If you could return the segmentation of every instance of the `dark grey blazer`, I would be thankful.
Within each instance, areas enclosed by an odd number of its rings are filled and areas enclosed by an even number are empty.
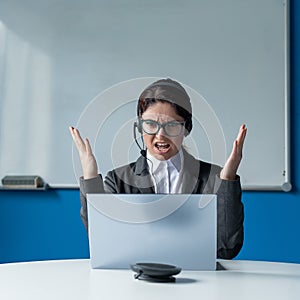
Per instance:
[[[221,169],[219,166],[207,163],[196,159],[184,150],[184,169],[182,183],[182,193],[217,194],[217,258],[229,259],[234,258],[239,252],[243,244],[243,239],[244,235],[243,230],[244,212],[241,200],[241,191],[240,180],[238,176],[236,180],[221,180],[219,176]],[[81,217],[86,228],[88,227],[86,193],[134,193],[138,194],[143,193],[154,193],[155,191],[151,179],[146,158],[141,155],[136,162],[117,168],[109,172],[105,178],[104,183],[101,175],[95,178],[86,180],[80,178]]]

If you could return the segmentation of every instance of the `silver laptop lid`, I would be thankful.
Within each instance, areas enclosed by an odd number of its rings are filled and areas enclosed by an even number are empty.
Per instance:
[[[130,265],[139,262],[150,262],[172,264],[184,269],[197,270],[216,270],[217,218],[216,208],[217,195],[181,194],[169,194],[165,195],[155,194],[87,194],[88,205],[89,237],[91,264],[92,268],[124,268],[128,269]]]

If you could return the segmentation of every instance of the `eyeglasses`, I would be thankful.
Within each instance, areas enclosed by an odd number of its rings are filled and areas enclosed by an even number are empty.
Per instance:
[[[149,119],[146,120],[140,119],[140,124],[142,129],[146,134],[151,135],[156,135],[160,130],[162,128],[167,136],[174,137],[178,136],[182,133],[184,129],[185,121],[183,122],[176,121],[172,121],[164,123],[160,123],[156,121]]]

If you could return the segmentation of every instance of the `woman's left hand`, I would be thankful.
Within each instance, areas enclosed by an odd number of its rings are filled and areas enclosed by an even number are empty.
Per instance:
[[[233,148],[231,153],[224,166],[220,174],[220,178],[224,180],[235,180],[236,178],[236,174],[241,161],[242,157],[243,146],[247,131],[245,124],[242,124],[241,126],[237,137],[233,144]]]

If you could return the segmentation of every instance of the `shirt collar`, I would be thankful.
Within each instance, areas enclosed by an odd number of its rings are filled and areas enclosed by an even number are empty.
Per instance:
[[[149,168],[151,171],[151,173],[155,173],[159,167],[166,164],[171,165],[173,165],[177,171],[178,172],[180,172],[182,166],[183,160],[183,152],[181,148],[174,156],[169,159],[165,161],[158,160],[158,159],[153,156],[147,151],[147,161]]]

